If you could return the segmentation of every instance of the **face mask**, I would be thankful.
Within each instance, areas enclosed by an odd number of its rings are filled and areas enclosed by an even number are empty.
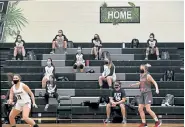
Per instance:
[[[78,48],[77,53],[79,53],[80,55],[81,51],[80,48],[79,50]]]
[[[63,35],[61,34],[63,33],[58,33],[59,36]]]
[[[18,80],[13,80],[13,83],[16,84],[20,81]]]
[[[109,64],[109,62],[107,61],[105,61],[104,64]]]
[[[47,62],[47,65],[50,66],[51,66],[51,62]]]
[[[144,73],[144,70],[142,69],[141,68],[140,73]]]

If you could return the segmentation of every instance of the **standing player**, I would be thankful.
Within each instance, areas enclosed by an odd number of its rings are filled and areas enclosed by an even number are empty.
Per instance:
[[[141,65],[140,68],[140,82],[139,82],[135,84],[130,85],[130,87],[134,86],[138,86],[138,84],[141,92],[140,98],[138,104],[139,102],[139,106],[138,108],[140,115],[140,116],[142,120],[142,124],[138,127],[147,127],[147,124],[145,118],[145,114],[143,110],[144,107],[146,107],[146,111],[152,116],[155,121],[155,126],[153,127],[159,127],[161,124],[156,115],[151,109],[151,105],[153,101],[152,93],[151,88],[151,84],[154,84],[156,89],[156,93],[159,94],[158,84],[156,82],[152,77],[147,70],[148,70],[148,66],[146,65]]]
[[[29,118],[29,115],[31,107],[31,100],[32,99],[33,107],[37,108],[37,105],[35,103],[35,99],[33,94],[29,87],[20,81],[21,79],[20,75],[16,74],[13,77],[13,81],[14,85],[11,87],[10,92],[8,103],[8,104],[12,104],[13,102],[13,95],[15,95],[17,99],[17,101],[14,108],[11,111],[9,117],[10,124],[12,127],[16,127],[15,117],[22,112],[22,116],[25,122],[34,127],[39,127],[34,121],[33,119]],[[29,94],[31,97],[31,99],[30,99]]]

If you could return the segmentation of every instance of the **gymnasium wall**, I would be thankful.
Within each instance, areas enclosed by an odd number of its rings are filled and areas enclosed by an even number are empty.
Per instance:
[[[145,1],[139,2],[134,2],[136,6],[140,6],[140,23],[136,24],[121,24],[117,25],[107,24],[100,24],[99,18],[100,18],[99,10],[103,2],[99,1],[61,1],[51,1],[24,1],[20,2],[18,6],[22,8],[25,16],[28,19],[29,23],[21,32],[23,37],[26,42],[50,42],[57,33],[59,29],[63,30],[68,39],[77,42],[89,42],[92,38],[95,33],[98,33],[104,42],[130,42],[133,37],[138,38],[141,42],[145,42],[151,32],[155,33],[157,39],[161,42],[184,42],[184,16],[183,12],[184,6],[183,1],[157,1],[149,2]],[[116,0],[107,2],[108,6],[129,6],[127,2],[117,1]],[[8,37],[8,42],[15,41]]]

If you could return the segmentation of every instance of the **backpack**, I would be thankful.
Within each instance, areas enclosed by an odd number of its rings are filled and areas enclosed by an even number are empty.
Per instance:
[[[165,96],[165,99],[163,99],[161,106],[173,106],[174,104],[174,95],[168,94]]]
[[[131,44],[131,48],[138,48],[139,44],[139,40],[137,39],[132,39]]]
[[[88,73],[94,73],[96,72],[92,69],[89,69],[85,72]]]
[[[58,81],[69,81],[69,79],[67,77],[63,76],[62,77],[58,77]]]
[[[37,58],[34,52],[32,51],[28,51],[27,54],[27,60],[37,60]]]
[[[175,74],[173,70],[169,70],[165,71],[163,79],[163,81],[174,81],[175,79]]]
[[[169,52],[167,51],[163,52],[162,51],[161,58],[163,60],[169,60],[170,58]]]
[[[103,51],[101,56],[101,60],[104,60],[105,58],[110,59],[110,53],[107,51]]]

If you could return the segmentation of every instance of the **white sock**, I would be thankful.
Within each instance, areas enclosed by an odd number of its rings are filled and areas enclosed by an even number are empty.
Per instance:
[[[157,116],[156,118],[153,119],[157,122],[158,120]]]
[[[142,123],[146,123],[146,120],[144,119],[142,119]]]

